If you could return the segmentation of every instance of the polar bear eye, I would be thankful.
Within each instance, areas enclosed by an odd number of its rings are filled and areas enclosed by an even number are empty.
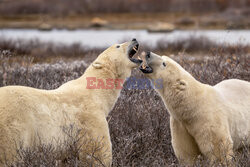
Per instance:
[[[120,46],[121,45],[117,45],[116,48],[119,48]]]
[[[166,63],[164,62],[162,63],[164,67],[166,67]]]

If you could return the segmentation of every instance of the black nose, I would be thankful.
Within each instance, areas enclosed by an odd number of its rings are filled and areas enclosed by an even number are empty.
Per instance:
[[[150,66],[146,66],[144,69],[141,64],[139,68],[143,73],[152,73],[153,71],[153,70]]]
[[[137,41],[136,38],[133,38],[132,41]]]

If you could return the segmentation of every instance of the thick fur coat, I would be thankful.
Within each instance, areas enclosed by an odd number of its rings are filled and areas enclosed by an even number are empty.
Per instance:
[[[204,155],[213,162],[218,160],[223,163],[230,163],[233,155],[233,150],[242,147],[244,141],[246,145],[250,145],[250,83],[242,80],[234,79],[225,80],[214,86],[203,84],[196,80],[177,63],[168,57],[164,56],[162,57],[152,53],[148,53],[146,58],[144,58],[144,67],[140,69],[151,79],[163,79],[163,89],[157,89],[165,104],[170,114],[170,125],[172,140],[172,144],[175,154],[180,162],[186,164],[193,164],[200,153]]]
[[[81,129],[82,134],[87,141],[99,140],[102,144],[101,148],[96,154],[105,166],[110,166],[112,162],[112,151],[108,125],[106,118],[114,105],[120,93],[121,89],[116,87],[120,86],[124,83],[115,83],[112,89],[106,89],[102,86],[98,88],[88,88],[90,84],[98,84],[97,82],[89,83],[87,78],[91,77],[105,81],[107,79],[120,80],[124,80],[131,75],[131,72],[137,65],[130,60],[128,54],[137,41],[133,41],[114,45],[109,48],[99,55],[97,59],[88,67],[83,75],[79,78],[68,82],[64,84],[57,89],[53,90],[41,90],[33,88],[21,86],[8,86],[0,88],[0,159],[3,164],[3,160],[13,161],[16,154],[16,150],[21,146],[26,148],[35,146],[39,142],[56,145],[61,141],[65,140],[67,136],[63,130],[63,127],[74,125],[77,129]],[[86,159],[85,152],[92,149],[85,146],[80,150],[80,159]]]

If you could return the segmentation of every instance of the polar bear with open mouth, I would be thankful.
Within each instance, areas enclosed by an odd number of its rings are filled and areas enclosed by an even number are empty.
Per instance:
[[[143,62],[140,67],[140,70],[149,78],[153,80],[162,79],[163,84],[161,89],[156,89],[162,98],[170,114],[170,125],[172,141],[172,144],[175,154],[180,162],[186,164],[193,164],[200,153],[204,155],[212,162],[217,161],[224,163],[230,163],[233,155],[233,150],[242,147],[243,141],[250,147],[250,83],[246,81],[235,79],[231,79],[223,81],[214,86],[201,83],[194,78],[176,62],[167,56],[160,56],[150,52],[145,53],[141,55]]]
[[[103,147],[96,153],[99,157],[102,164],[106,166],[110,166],[112,162],[112,151],[108,125],[106,118],[114,105],[120,93],[121,89],[123,83],[117,81],[123,81],[131,75],[131,71],[141,63],[141,60],[134,58],[134,56],[138,50],[139,44],[136,39],[122,44],[116,44],[110,47],[100,54],[96,60],[88,67],[83,75],[79,78],[68,82],[64,84],[57,89],[49,91],[20,86],[8,86],[0,88],[0,159],[2,163],[5,158],[9,162],[13,161],[20,143],[25,147],[33,147],[38,140],[44,143],[50,144],[53,140],[56,141],[64,140],[65,136],[62,127],[74,124],[79,129],[83,129],[81,133],[90,140],[101,139]],[[88,148],[81,148],[80,153],[80,159],[86,159],[86,157],[81,157]],[[106,80],[108,83],[94,81]],[[57,142],[53,142],[56,147]]]

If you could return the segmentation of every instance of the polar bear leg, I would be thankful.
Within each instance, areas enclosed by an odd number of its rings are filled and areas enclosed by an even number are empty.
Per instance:
[[[92,120],[91,122],[85,120],[84,123],[88,125],[87,128],[85,135],[83,131],[84,136],[88,136],[87,141],[84,137],[81,139],[84,141],[79,143],[87,143],[89,149],[87,150],[86,151],[86,147],[82,148],[80,155],[80,159],[83,161],[88,161],[89,164],[85,164],[88,166],[111,166],[112,162],[112,146],[110,138],[109,130],[108,125],[106,118],[95,118],[94,125]],[[90,121],[92,119],[88,117]],[[86,154],[87,151],[87,156]]]
[[[105,128],[106,130],[105,134],[104,132],[103,135],[103,140],[102,138],[103,148],[102,147],[101,152],[103,156],[102,160],[104,165],[107,167],[111,167],[112,163],[112,145],[110,137],[110,135],[108,127],[108,123],[106,121],[106,126],[102,128]]]
[[[233,141],[228,131],[228,133],[222,128],[218,127],[214,127],[214,129],[212,129],[208,127],[203,127],[200,129],[206,129],[203,131],[201,131],[197,133],[194,137],[203,155],[204,155],[210,160],[211,164],[217,162],[219,162],[227,166],[232,166],[233,148]]]
[[[201,154],[199,150],[198,146],[195,141],[193,137],[189,134],[184,126],[178,121],[172,117],[170,117],[170,125],[172,140],[172,144],[175,154],[178,159],[180,163],[188,164],[192,165],[195,161],[199,154]]]

